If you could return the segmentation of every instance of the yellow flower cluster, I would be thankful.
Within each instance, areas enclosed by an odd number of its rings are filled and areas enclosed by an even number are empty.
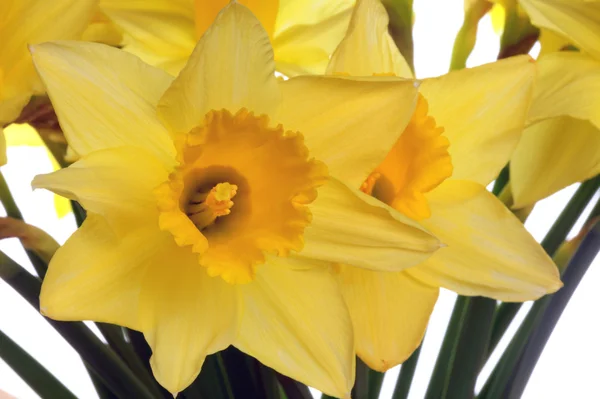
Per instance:
[[[232,345],[280,372],[331,395],[347,398],[354,382],[356,354],[374,370],[384,371],[404,361],[419,346],[441,286],[461,294],[519,302],[535,299],[562,287],[556,266],[507,207],[486,189],[508,162],[515,206],[524,207],[574,182],[600,173],[600,125],[597,88],[600,77],[600,0],[521,0],[521,6],[537,25],[561,35],[583,51],[547,54],[537,62],[522,55],[430,79],[416,80],[388,32],[388,15],[379,0],[238,0],[53,0],[2,0],[0,10],[0,128],[15,120],[32,95],[47,92],[71,151],[78,160],[69,167],[34,179],[33,185],[79,202],[88,212],[84,223],[52,258],[41,292],[41,313],[56,320],[96,320],[142,331],[152,350],[151,365],[156,379],[173,394],[192,384],[208,355]],[[290,79],[277,79],[276,71]]]

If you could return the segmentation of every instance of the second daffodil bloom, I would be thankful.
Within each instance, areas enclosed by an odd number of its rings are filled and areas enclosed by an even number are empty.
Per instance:
[[[558,52],[542,55],[539,59],[539,77],[537,81],[528,122],[530,126],[526,129],[510,164],[511,187],[516,208],[527,206],[573,183],[591,178],[600,173],[600,0],[521,0],[520,4],[530,16],[533,24],[560,37],[564,41],[575,45],[582,52]]]
[[[40,43],[45,41],[67,39],[78,39],[88,24],[98,0],[58,0],[54,1],[24,0],[1,0],[0,5],[0,165],[6,163],[6,142],[1,128],[16,119],[33,94],[43,92],[43,87],[34,69],[27,46],[31,44]]]
[[[385,159],[362,184],[361,189],[419,222],[448,245],[417,266],[398,272],[367,270],[348,265],[333,268],[349,309],[354,326],[357,353],[372,369],[384,371],[404,361],[420,343],[441,286],[463,295],[482,295],[505,301],[527,301],[555,291],[562,286],[556,266],[520,222],[486,187],[506,164],[520,136],[531,95],[536,66],[529,57],[523,56],[422,81],[418,103],[410,122]],[[394,75],[403,69],[397,61],[401,56],[387,33],[388,18],[384,8],[377,0],[359,0],[347,35],[332,57],[328,72],[341,75]]]
[[[79,201],[88,212],[85,222],[53,257],[41,291],[41,311],[58,320],[94,320],[118,324],[142,331],[153,351],[151,366],[158,381],[172,393],[183,390],[195,379],[206,356],[232,344],[270,367],[334,396],[347,397],[354,382],[354,341],[350,317],[329,266],[333,262],[381,270],[399,270],[422,262],[442,244],[413,221],[357,189],[373,168],[382,161],[413,113],[418,91],[413,81],[355,80],[337,77],[298,77],[281,83],[274,75],[275,64],[267,32],[246,7],[234,1],[222,11],[198,43],[185,68],[175,79],[161,69],[149,66],[131,54],[100,44],[69,42],[41,44],[32,48],[33,59],[51,98],[67,140],[82,158],[67,169],[36,177],[33,184]]]
[[[147,0],[142,2],[137,0],[101,0],[101,8],[125,33],[125,49],[139,56],[148,63],[158,66],[175,75],[183,68],[197,41],[211,24],[218,13],[230,0]],[[309,73],[322,74],[333,51],[342,38],[347,28],[355,0],[237,0],[241,4],[247,6],[259,19],[272,41],[277,71],[289,76]]]

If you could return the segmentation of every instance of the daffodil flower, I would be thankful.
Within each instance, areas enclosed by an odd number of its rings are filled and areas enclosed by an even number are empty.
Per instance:
[[[205,357],[231,344],[284,374],[338,397],[347,397],[354,379],[354,338],[349,314],[330,269],[332,262],[379,270],[399,270],[421,263],[442,244],[415,222],[358,189],[370,172],[381,162],[414,111],[418,91],[413,81],[389,81],[384,78],[354,80],[343,77],[299,77],[280,82],[274,75],[275,65],[268,34],[246,6],[234,1],[223,10],[202,37],[177,79],[121,50],[98,44],[65,41],[32,46],[33,59],[52,101],[67,140],[82,158],[66,169],[34,178],[33,187],[48,189],[80,202],[87,211],[87,220],[54,256],[42,286],[41,309],[46,316],[61,320],[96,320],[126,326],[143,332],[153,351],[151,366],[158,381],[172,393],[181,391],[197,377]]]
[[[137,55],[148,63],[159,66],[175,76],[183,68],[197,41],[211,24],[218,13],[230,0],[147,0],[142,2],[135,0],[101,0],[100,4],[103,12],[125,32],[125,49]],[[273,46],[277,71],[289,76],[308,73],[323,74],[330,56],[346,31],[355,0],[237,0],[241,4],[247,6],[258,18],[267,32]]]
[[[555,36],[578,47],[582,52],[556,52],[539,57],[539,76],[537,80],[528,121],[528,126],[511,160],[510,175],[515,207],[525,207],[573,183],[591,178],[600,173],[600,82],[600,0],[555,0],[551,1],[521,0],[520,4],[527,12],[536,26],[553,32]]]
[[[360,269],[350,265],[337,266],[334,271],[349,309],[354,327],[357,354],[374,370],[384,371],[404,361],[421,342],[441,286],[463,295],[482,295],[505,301],[527,301],[555,291],[561,287],[557,268],[516,217],[486,189],[508,160],[520,137],[531,96],[536,67],[529,57],[522,56],[421,81],[419,101],[410,122],[384,160],[361,185],[361,190],[418,221],[447,244],[418,266],[397,272]],[[403,64],[396,62],[402,56],[392,44],[387,30],[388,16],[378,0],[359,0],[353,15],[348,33],[333,55],[328,71],[335,74],[370,75],[394,75],[403,70]]]
[[[32,64],[27,45],[53,40],[70,39],[78,39],[88,24],[97,0],[58,0],[54,1],[22,0],[1,0],[0,5],[0,160],[0,165],[6,163],[6,142],[3,134],[2,127],[17,118],[22,109],[27,103],[32,94],[43,92],[43,88]]]

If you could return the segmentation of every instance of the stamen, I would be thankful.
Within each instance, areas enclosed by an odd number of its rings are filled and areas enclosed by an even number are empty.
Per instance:
[[[381,173],[376,172],[372,172],[362,184],[359,190],[369,195],[372,195],[373,189],[377,181],[381,176]]]
[[[213,224],[218,217],[230,214],[234,203],[231,199],[236,195],[238,187],[227,182],[217,184],[210,191],[202,192],[198,192],[191,196],[186,211],[187,215],[200,231],[201,230]]]

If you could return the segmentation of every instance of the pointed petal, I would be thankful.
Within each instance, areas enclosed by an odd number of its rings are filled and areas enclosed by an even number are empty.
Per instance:
[[[543,295],[554,292],[562,286],[557,268],[541,247],[527,231],[522,224],[499,200],[479,184],[467,181],[447,181],[428,195],[432,211],[431,219],[421,222],[444,241],[448,246],[437,251],[433,256],[417,267],[407,270],[406,273],[429,285],[448,288],[462,295],[478,295],[491,297],[503,301],[518,302],[536,299]]]
[[[32,56],[37,69],[47,89],[66,137],[71,147],[81,156],[99,149],[130,145],[142,147],[152,153],[168,166],[174,164],[174,147],[170,138],[156,116],[156,105],[159,98],[169,85],[172,79],[168,74],[141,62],[138,58],[118,49],[101,44],[77,42],[57,42],[32,46]]]
[[[243,107],[257,114],[272,114],[279,101],[279,88],[274,73],[273,53],[267,34],[251,11],[236,2],[231,2],[218,16],[211,28],[207,30],[196,46],[187,64],[161,99],[159,106],[159,114],[164,123],[174,132],[186,133],[201,122],[208,111],[226,109],[234,113]]]
[[[146,339],[153,352],[150,362],[155,377],[159,383],[173,394],[180,392],[192,383],[199,373],[206,356],[230,346],[237,332],[237,296],[234,286],[225,282],[220,278],[208,277],[206,269],[199,266],[197,257],[190,249],[178,247],[172,239],[164,257],[155,260],[145,275],[140,296],[140,321]]]
[[[118,26],[125,32],[125,50],[138,56],[147,63],[164,69],[175,77],[185,64],[196,43],[193,0],[148,0],[144,1],[132,0],[102,0],[101,5],[103,12]],[[175,59],[182,61],[174,63]]]
[[[36,176],[31,184],[35,188],[45,188],[70,199],[77,200],[88,211],[99,214],[106,218],[115,229],[121,226],[127,230],[132,219],[138,220],[148,220],[157,217],[156,202],[153,191],[158,185],[167,180],[168,172],[158,160],[144,150],[134,147],[119,147],[92,152],[67,168],[48,174]]]
[[[67,0],[47,1],[25,0],[7,0],[0,2],[0,36],[2,40],[2,49],[0,53],[0,75],[4,75],[3,87],[4,95],[9,91],[14,91],[9,97],[18,96],[26,91],[30,94],[41,89],[37,76],[33,67],[27,46],[48,41],[70,39],[79,39],[91,19],[97,0]]]
[[[326,267],[292,259],[271,257],[265,264],[258,267],[255,281],[251,283],[240,286],[244,308],[239,337],[235,344],[239,349],[256,358],[263,363],[292,378],[336,397],[347,397],[354,382],[354,357],[352,327],[348,312],[340,294],[335,280]]]
[[[304,231],[304,248],[298,255],[307,258],[318,259],[330,262],[346,264],[375,270],[398,271],[422,262],[441,246],[438,240],[414,222],[380,201],[357,190],[352,190],[332,178],[327,184],[319,188],[318,197],[309,207],[314,218]]]
[[[103,217],[89,212],[83,224],[56,253],[52,259],[43,282],[40,299],[41,303],[41,312],[48,317],[58,320],[92,320],[120,325],[139,330],[141,326],[139,319],[139,297],[142,281],[147,268],[159,253],[165,234],[147,224],[130,230],[128,234],[118,236]]]
[[[273,41],[277,70],[287,76],[324,74],[331,55],[346,33],[352,11],[353,1],[341,0],[324,2],[313,2],[309,8],[304,1],[289,1],[283,3],[296,3],[293,7],[286,7],[282,4],[278,18],[278,22],[283,28],[276,32]],[[296,11],[296,15],[291,15],[292,8]],[[331,8],[325,10],[326,6]]]
[[[580,49],[591,54],[594,58],[600,58],[600,2],[587,0],[520,0],[519,2],[528,14],[531,19],[533,24],[539,27],[547,28],[568,38]]]
[[[422,284],[403,272],[375,272],[342,265],[337,278],[353,322],[357,355],[372,369],[383,372],[405,361],[420,344],[424,336],[429,319],[438,296],[439,289]]]
[[[487,186],[507,163],[520,137],[524,124],[529,103],[531,99],[535,70],[535,65],[529,56],[518,56],[479,67],[452,72],[438,78],[423,80],[420,90],[429,103],[429,113],[436,121],[438,126],[443,127],[450,142],[450,152],[454,169],[452,178],[471,180]]]
[[[313,77],[305,76],[287,80],[281,84],[283,94],[282,105],[277,120],[288,130],[296,130],[302,133],[312,156],[326,163],[331,174],[350,186],[358,188],[383,160],[409,122],[416,105],[417,89],[413,81],[398,79],[380,79],[374,78],[359,80],[331,77]]]
[[[534,203],[574,183],[592,178],[600,172],[600,130],[589,122],[568,117],[559,117],[540,122],[526,129],[512,158],[510,166],[510,179],[514,202],[513,207],[517,209]]]
[[[567,116],[589,121],[600,128],[600,115],[597,111],[600,107],[600,97],[597,93],[600,89],[600,62],[582,54],[571,52],[561,52],[541,57],[537,64],[539,72],[534,92],[534,96],[528,118],[529,124],[545,119],[560,116]]]
[[[374,74],[393,74],[400,77],[413,78],[412,72],[408,64],[396,46],[388,31],[389,18],[386,10],[380,0],[364,0],[358,2],[354,9],[348,32],[331,57],[327,70],[327,74],[346,73],[352,76],[370,76]]]

